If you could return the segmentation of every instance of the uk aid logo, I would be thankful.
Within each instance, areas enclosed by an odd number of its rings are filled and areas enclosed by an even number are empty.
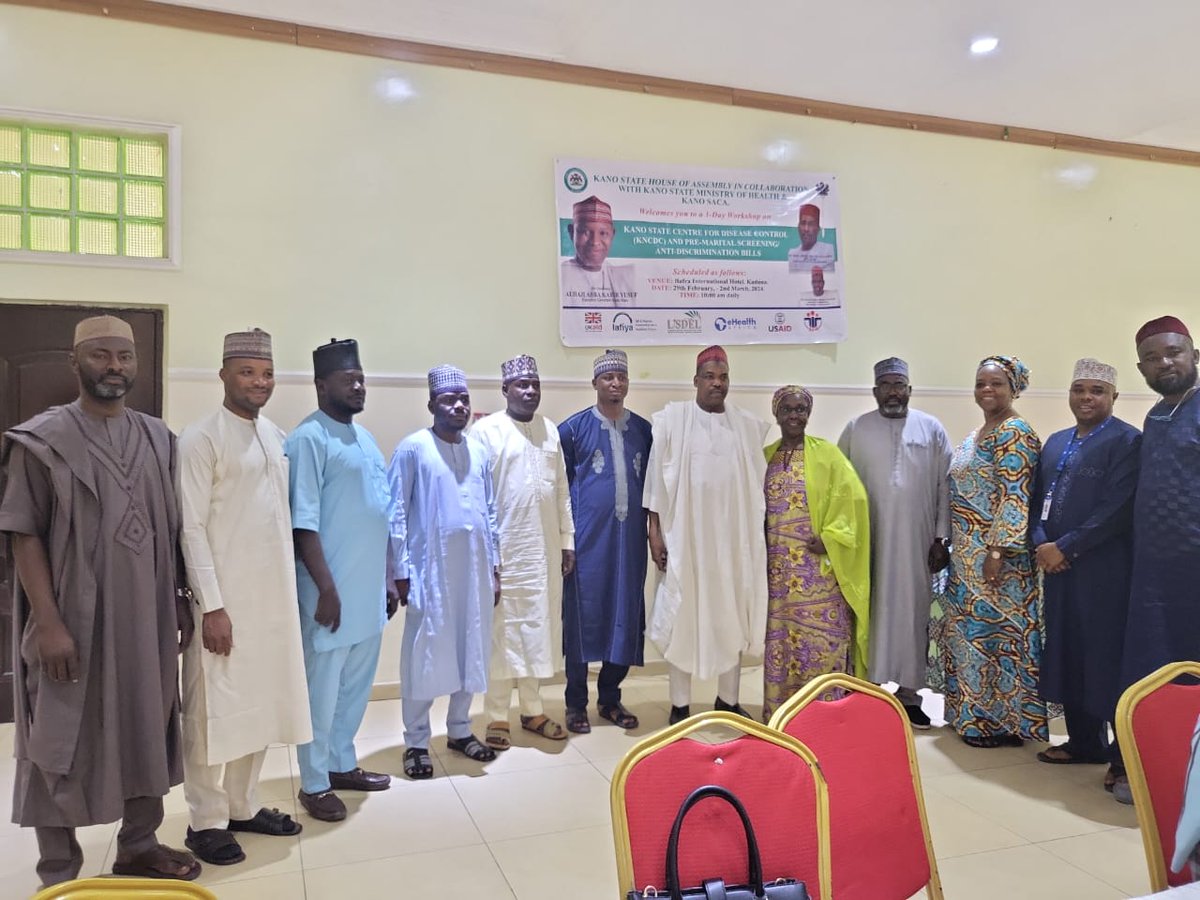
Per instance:
[[[603,317],[601,313],[597,312],[586,312],[583,314],[584,324],[584,330],[587,332],[598,332],[603,331]]]

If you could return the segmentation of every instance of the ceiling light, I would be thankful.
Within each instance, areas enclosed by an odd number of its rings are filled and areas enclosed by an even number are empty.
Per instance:
[[[985,55],[991,53],[997,49],[999,42],[997,38],[990,36],[984,36],[976,39],[971,43],[970,48],[971,53],[977,55]]]

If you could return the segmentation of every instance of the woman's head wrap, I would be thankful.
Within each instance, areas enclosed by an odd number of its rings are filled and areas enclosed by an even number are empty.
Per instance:
[[[773,416],[777,416],[779,408],[784,398],[790,395],[798,395],[806,399],[811,410],[813,402],[813,396],[810,391],[803,387],[798,385],[787,385],[777,390],[773,395],[771,407]]]
[[[1014,394],[1020,394],[1029,386],[1030,370],[1020,359],[1014,356],[994,355],[987,357],[980,361],[978,368],[991,365],[1001,368],[1005,373]]]

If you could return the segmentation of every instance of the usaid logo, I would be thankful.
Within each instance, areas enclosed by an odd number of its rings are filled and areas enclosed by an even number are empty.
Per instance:
[[[699,312],[695,310],[686,310],[681,317],[672,317],[667,319],[667,332],[674,334],[699,334],[702,330],[702,321]]]
[[[788,333],[793,330],[791,325],[787,323],[787,315],[783,312],[776,312],[774,316],[774,320],[772,324],[768,325],[767,330],[770,333]]]
[[[633,318],[627,313],[621,312],[614,315],[612,321],[612,331],[622,333],[630,333],[634,331]]]

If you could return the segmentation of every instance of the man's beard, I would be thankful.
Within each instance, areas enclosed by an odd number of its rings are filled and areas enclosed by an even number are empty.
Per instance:
[[[100,379],[94,379],[81,370],[80,375],[82,384],[87,393],[98,400],[111,400],[118,399],[126,395],[132,386],[132,379],[122,376],[110,376],[106,374],[103,378],[118,377],[122,379],[122,384],[109,384]]]
[[[1161,376],[1148,384],[1152,389],[1163,395],[1172,395],[1184,392],[1196,385],[1198,374],[1197,367],[1193,364],[1186,373],[1177,375],[1172,373]]]

